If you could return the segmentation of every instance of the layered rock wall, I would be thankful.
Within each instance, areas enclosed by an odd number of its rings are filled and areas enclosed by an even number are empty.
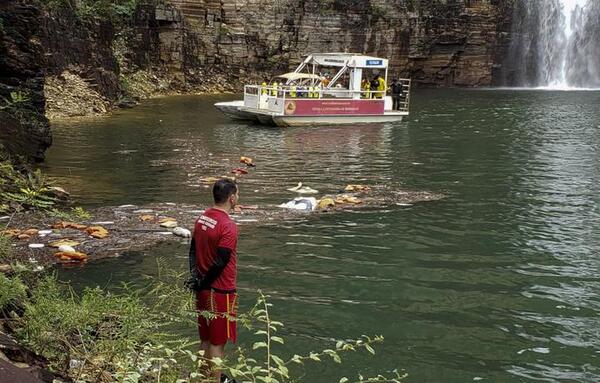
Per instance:
[[[43,49],[40,40],[42,32],[40,27],[42,23],[42,15],[37,7],[18,2],[0,2],[0,144],[11,154],[24,157],[29,160],[39,160],[43,159],[45,149],[51,145],[51,134],[48,122],[44,114],[45,102],[43,91],[45,78]]]
[[[145,7],[144,12],[154,17],[154,24],[140,25],[154,31],[152,44],[159,54],[155,56],[161,64],[179,73],[181,77],[193,82],[199,74],[212,73],[219,70],[233,76],[234,81],[253,74],[273,73],[290,70],[307,54],[314,52],[350,52],[363,53],[390,58],[391,72],[404,77],[412,77],[417,84],[424,86],[486,86],[492,84],[494,70],[498,63],[497,52],[503,49],[502,29],[506,27],[507,11],[511,11],[510,0],[425,0],[417,1],[395,0],[236,0],[230,1],[208,0],[165,0],[154,6]]]

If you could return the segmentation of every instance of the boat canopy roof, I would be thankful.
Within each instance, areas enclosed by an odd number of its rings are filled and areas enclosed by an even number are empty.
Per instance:
[[[315,53],[308,56],[303,63],[324,66],[336,67],[363,68],[387,68],[389,60],[372,56],[368,56],[352,53]]]
[[[286,78],[284,79],[295,81],[303,79],[310,79],[323,80],[323,77],[316,74],[303,73],[295,72],[291,72],[276,76],[276,77],[282,78]]]

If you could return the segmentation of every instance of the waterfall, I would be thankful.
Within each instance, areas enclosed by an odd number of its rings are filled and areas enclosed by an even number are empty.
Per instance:
[[[552,89],[589,88],[600,88],[600,2],[596,0],[516,0],[513,12],[513,21],[510,46],[504,65],[504,81],[507,86],[540,87]]]

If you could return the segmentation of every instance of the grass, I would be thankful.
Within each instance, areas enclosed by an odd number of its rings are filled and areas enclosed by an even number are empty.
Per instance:
[[[34,278],[28,291],[18,275],[7,277],[0,274],[0,311],[18,303],[23,314],[20,318],[11,318],[11,326],[20,342],[35,352],[47,358],[51,369],[66,375],[79,382],[117,381],[126,383],[155,382],[181,383],[186,382],[209,382],[205,374],[210,363],[242,382],[290,382],[299,380],[310,363],[323,363],[328,360],[336,364],[341,363],[343,353],[364,350],[375,354],[373,345],[383,341],[383,337],[362,337],[354,341],[338,340],[331,348],[302,355],[280,355],[277,346],[286,342],[280,332],[284,324],[271,318],[269,297],[259,292],[256,304],[247,312],[238,317],[239,325],[254,334],[256,340],[249,350],[239,347],[230,354],[228,359],[216,359],[209,362],[198,349],[197,341],[184,338],[171,330],[176,325],[196,326],[193,296],[182,286],[183,275],[167,271],[161,262],[158,277],[146,277],[145,286],[136,288],[125,285],[117,292],[108,292],[98,288],[89,288],[77,295],[69,285],[61,283],[53,275]],[[369,378],[360,375],[355,379],[341,377],[340,382],[400,382],[404,376],[395,371],[391,377],[377,376]]]

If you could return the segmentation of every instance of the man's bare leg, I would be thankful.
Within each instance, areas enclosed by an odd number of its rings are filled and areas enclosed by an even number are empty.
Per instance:
[[[225,345],[217,345],[209,344],[209,354],[211,359],[217,357],[222,359],[223,358]],[[214,370],[213,372],[213,376],[214,376],[216,380],[215,381],[216,383],[220,383],[221,376],[221,372],[218,370]]]

